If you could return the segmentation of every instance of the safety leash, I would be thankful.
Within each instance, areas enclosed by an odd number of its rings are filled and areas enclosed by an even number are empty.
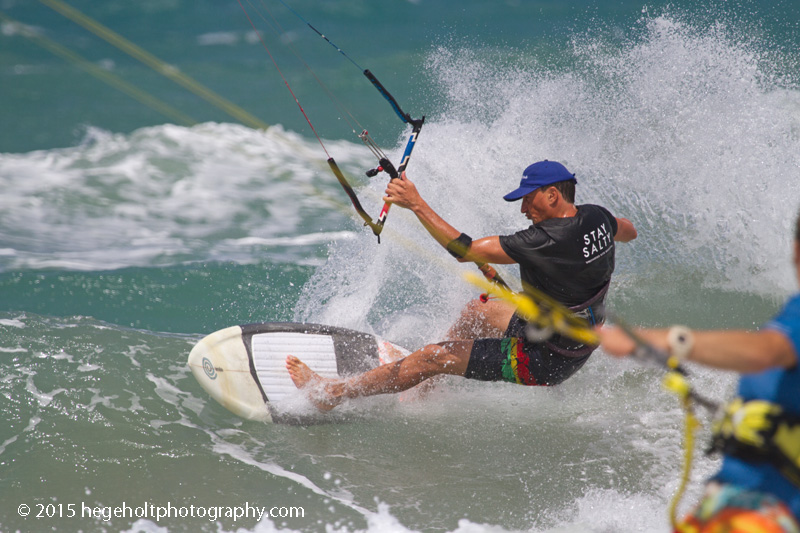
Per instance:
[[[683,438],[684,458],[679,486],[669,506],[669,519],[674,530],[682,533],[686,530],[678,523],[677,514],[677,509],[685,494],[691,475],[694,453],[696,432],[700,426],[694,410],[691,389],[685,376],[673,370],[667,373],[663,380],[663,387],[677,395],[684,412],[684,434]]]

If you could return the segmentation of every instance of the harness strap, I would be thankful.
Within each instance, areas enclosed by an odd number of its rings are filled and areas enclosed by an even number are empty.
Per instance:
[[[741,398],[736,398],[725,406],[722,416],[713,423],[712,430],[712,443],[707,453],[719,452],[752,462],[766,462],[771,464],[794,485],[800,488],[800,416],[786,413],[780,405],[763,400],[754,400],[746,401]]]
[[[603,317],[597,320],[591,306],[601,301],[607,293],[610,286],[610,279],[597,293],[584,303],[567,308],[576,315],[587,319],[591,325],[595,325],[604,321]],[[587,356],[595,350],[597,346],[582,344],[573,349],[562,347],[550,341],[544,343],[552,352],[565,357],[578,358]]]
[[[577,312],[581,311],[590,307],[596,303],[603,298],[604,298],[610,286],[610,278],[609,281],[593,296],[588,300],[582,304],[575,306],[569,308],[570,311]]]

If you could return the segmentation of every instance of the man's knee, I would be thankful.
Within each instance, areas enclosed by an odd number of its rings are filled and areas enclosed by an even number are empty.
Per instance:
[[[487,305],[491,302],[483,302],[479,299],[473,299],[468,302],[464,307],[461,314],[470,315],[483,314]]]
[[[479,299],[472,299],[462,309],[461,314],[461,318],[471,321],[486,322],[490,317],[498,312],[502,307],[497,306],[498,302],[490,300],[491,301],[484,302]]]
[[[454,343],[448,342],[439,344],[430,344],[411,354],[400,364],[407,369],[413,368],[415,372],[428,377],[440,374],[453,374],[458,375],[464,373],[469,358],[469,354],[464,355],[464,349],[460,347],[456,349],[452,349]]]
[[[419,364],[423,365],[430,368],[444,368],[451,364],[454,360],[453,354],[452,354],[441,344],[428,344],[414,354]]]
[[[437,344],[431,344],[424,347],[419,353],[421,364],[435,373],[462,375],[465,371],[470,357],[472,341],[447,341]]]

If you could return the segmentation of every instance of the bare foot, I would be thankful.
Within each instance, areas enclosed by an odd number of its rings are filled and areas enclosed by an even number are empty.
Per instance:
[[[330,395],[326,389],[328,384],[332,384],[334,381],[321,377],[295,356],[289,355],[286,360],[286,367],[292,380],[298,389],[305,391],[309,400],[314,406],[323,411],[329,411],[342,402],[341,398],[336,398]]]

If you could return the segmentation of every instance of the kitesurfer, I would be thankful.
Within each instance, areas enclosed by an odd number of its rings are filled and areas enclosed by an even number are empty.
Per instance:
[[[525,168],[519,187],[503,197],[510,202],[522,199],[521,213],[532,222],[531,226],[511,235],[485,237],[474,241],[441,218],[423,199],[412,181],[404,175],[388,184],[384,200],[412,211],[431,235],[458,260],[482,263],[519,264],[523,285],[536,288],[596,324],[603,322],[602,306],[615,265],[615,241],[627,242],[637,237],[636,229],[628,219],[615,217],[604,207],[589,204],[575,205],[576,178],[561,163],[544,160]],[[596,347],[579,343],[559,335],[536,341],[526,323],[510,304],[497,300],[470,303],[450,330],[447,341],[428,345],[397,362],[384,365],[352,378],[331,380],[321,378],[294,356],[288,356],[286,366],[296,385],[307,390],[312,401],[321,409],[331,408],[347,398],[404,391],[436,375],[447,374],[485,381],[505,381],[526,385],[557,385],[581,368]]]

